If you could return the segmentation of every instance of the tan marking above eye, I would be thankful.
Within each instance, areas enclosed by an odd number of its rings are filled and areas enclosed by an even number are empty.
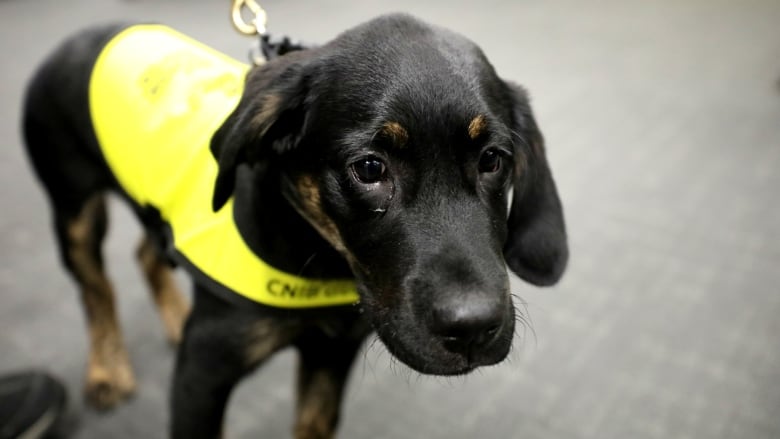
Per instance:
[[[409,138],[408,133],[404,127],[397,122],[391,121],[383,124],[380,132],[390,140],[395,147],[400,148],[404,148],[407,144]]]
[[[471,139],[475,140],[485,133],[487,126],[487,118],[483,115],[478,115],[471,120],[468,127],[468,134]]]

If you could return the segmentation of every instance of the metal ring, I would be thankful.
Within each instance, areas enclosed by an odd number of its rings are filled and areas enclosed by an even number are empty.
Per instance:
[[[259,34],[262,35],[266,33],[266,27],[267,15],[264,9],[257,3],[253,0],[234,0],[232,5],[231,14],[232,22],[234,26],[240,33],[251,36]],[[255,16],[248,24],[242,16],[242,10],[245,6]]]

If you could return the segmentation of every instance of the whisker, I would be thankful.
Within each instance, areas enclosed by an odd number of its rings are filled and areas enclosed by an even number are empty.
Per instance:
[[[510,129],[510,133],[519,139],[525,146],[530,148],[530,145],[523,135],[521,134],[517,131],[513,129]]]
[[[530,312],[528,305],[528,302],[515,293],[510,293],[514,300],[513,301],[513,305],[515,313],[515,321],[523,327],[523,331],[522,335],[518,332],[519,328],[515,328],[515,334],[524,341],[526,340],[527,332],[530,330],[534,340],[534,344],[538,349],[538,338]]]
[[[304,271],[310,264],[317,255],[316,251],[306,260],[299,270],[297,274],[302,275]]]

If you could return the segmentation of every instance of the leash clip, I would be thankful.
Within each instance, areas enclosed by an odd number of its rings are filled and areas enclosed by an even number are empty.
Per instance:
[[[248,36],[257,36],[259,37],[249,50],[249,57],[251,62],[255,65],[261,65],[268,59],[265,48],[267,41],[267,12],[254,0],[233,0],[231,11],[232,24],[238,32]],[[252,20],[246,21],[244,18],[243,12],[246,7],[253,16]]]
[[[231,12],[232,22],[235,28],[242,34],[250,36],[259,35],[261,36],[266,34],[267,14],[265,10],[254,0],[233,0]],[[246,21],[243,16],[243,12],[244,8],[248,9],[253,16],[252,20]]]
[[[250,49],[249,54],[250,61],[255,65],[262,65],[267,61],[285,54],[292,51],[301,50],[306,48],[303,44],[297,43],[292,43],[289,38],[285,37],[281,40],[272,41],[266,27],[267,21],[267,12],[254,0],[233,0],[232,4],[231,15],[233,25],[237,31],[245,35],[258,37]],[[248,9],[253,15],[253,19],[246,21],[243,14],[244,8]]]

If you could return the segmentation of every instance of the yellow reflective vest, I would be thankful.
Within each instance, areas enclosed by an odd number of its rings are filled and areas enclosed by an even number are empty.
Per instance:
[[[276,269],[259,258],[245,243],[234,222],[232,198],[219,212],[212,212],[211,201],[218,164],[209,149],[210,138],[240,101],[248,66],[161,25],[135,25],[117,34],[103,49],[96,62],[90,79],[89,100],[92,121],[102,153],[124,191],[138,204],[155,208],[171,229],[175,260],[194,274],[225,290],[262,304],[282,308],[304,308],[352,304],[358,301],[354,280],[331,280],[302,278]]]

